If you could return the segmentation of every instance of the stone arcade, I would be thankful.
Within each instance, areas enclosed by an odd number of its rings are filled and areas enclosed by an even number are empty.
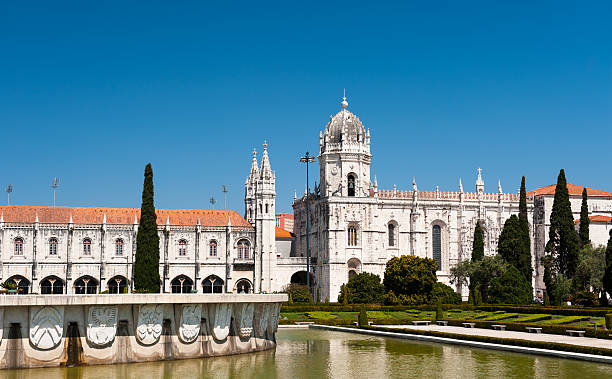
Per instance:
[[[0,296],[0,359],[0,368],[19,368],[122,363],[218,356],[266,350],[276,347],[275,335],[278,325],[280,302],[288,300],[286,295],[243,295],[215,294],[211,295],[132,294],[120,295],[45,296],[41,295]]]

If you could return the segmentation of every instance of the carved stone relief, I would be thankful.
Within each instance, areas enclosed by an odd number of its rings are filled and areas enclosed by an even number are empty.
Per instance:
[[[229,335],[231,318],[232,314],[232,308],[230,304],[209,304],[208,307],[208,319],[210,323],[211,331],[214,338],[218,340],[224,340]]]
[[[253,332],[254,303],[247,303],[245,304],[236,304],[234,312],[235,312],[235,324],[239,334],[240,338],[247,338],[251,336]]]
[[[259,337],[264,337],[267,328],[269,311],[269,304],[258,304],[255,311],[254,322],[255,335]]]
[[[62,339],[63,334],[64,312],[64,307],[58,307],[46,306],[44,307],[32,307],[30,310],[30,329],[29,336],[31,344],[35,347],[41,350],[48,350],[58,346]]]
[[[275,332],[277,331],[280,314],[280,303],[272,303],[274,304],[269,304],[267,308],[268,316],[268,327],[267,331],[270,336]]]
[[[185,305],[182,307],[181,318],[181,323],[179,329],[179,336],[182,341],[186,343],[190,343],[196,340],[200,332],[200,327],[202,315],[202,304],[191,304],[189,305]]]
[[[163,318],[162,305],[146,304],[148,305],[141,305],[138,314],[137,337],[140,342],[146,345],[150,345],[156,343],[159,339],[161,335]]]
[[[88,313],[87,338],[90,343],[97,346],[103,346],[112,342],[116,336],[118,314],[117,307],[113,306],[101,306],[97,307],[90,307]]]

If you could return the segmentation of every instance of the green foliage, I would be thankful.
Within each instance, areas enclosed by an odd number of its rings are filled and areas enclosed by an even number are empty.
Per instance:
[[[389,314],[385,312],[379,311],[366,311],[367,318],[370,319],[378,319],[376,320],[391,318],[393,317]]]
[[[435,316],[436,321],[444,319],[445,317],[446,316],[444,311],[443,310],[442,305],[440,301],[439,300],[436,307],[436,311]]]
[[[326,304],[329,303],[329,298],[327,297],[325,297],[325,302]]]
[[[311,301],[310,295],[310,291],[309,286],[295,283],[292,283],[284,286],[281,292],[286,293],[289,295],[292,302],[301,303],[307,303]]]
[[[521,317],[515,320],[512,321],[517,322],[524,322],[522,323],[529,322],[534,322],[546,320],[551,319],[552,316],[548,314],[532,314],[527,316]]]
[[[160,259],[159,240],[154,202],[153,173],[150,162],[145,168],[140,219],[137,235],[137,245],[134,266],[134,289],[145,290],[152,293],[158,293],[160,289],[159,260]]]
[[[498,254],[509,264],[517,268],[520,273],[527,279],[531,279],[532,275],[531,260],[529,244],[529,236],[526,238],[522,224],[517,215],[513,215],[506,220],[498,241]]]
[[[451,283],[464,284],[469,278],[470,286],[470,294],[473,301],[471,303],[478,305],[474,289],[478,286],[481,299],[481,301],[488,302],[488,295],[490,283],[493,279],[502,275],[507,270],[509,266],[501,256],[496,255],[492,257],[488,256],[476,261],[464,261],[451,268]]]
[[[546,306],[550,306],[550,301],[549,297],[548,292],[545,292],[544,297],[543,303],[545,303],[542,305]]]
[[[288,303],[289,305],[293,305],[294,302],[293,301],[292,293],[288,293]]]
[[[588,203],[587,192],[586,188],[583,188],[582,197],[581,211],[580,216],[579,235],[581,246],[585,246],[590,243],[589,231],[589,227],[590,221],[588,214]]]
[[[484,237],[482,228],[478,220],[475,229],[474,228],[473,244],[471,260],[474,262],[481,260],[484,256]]]
[[[603,247],[594,248],[589,242],[579,251],[579,258],[573,279],[573,289],[575,292],[593,290],[593,292],[600,293],[603,289],[603,279],[605,271],[605,248]]]
[[[0,284],[1,287],[7,290],[16,290],[18,287],[16,283],[5,281]]]
[[[502,275],[492,280],[488,299],[490,303],[507,304],[531,304],[533,297],[533,289],[530,281],[528,281],[516,267],[510,266]]]
[[[558,178],[550,220],[549,239],[546,245],[545,251],[554,257],[558,272],[569,278],[573,277],[578,262],[579,240],[578,235],[575,230],[574,220],[570,202],[564,170],[561,168]]]
[[[612,330],[612,313],[609,313],[605,315],[605,321],[606,329],[611,330]]]
[[[552,296],[554,300],[556,305],[562,305],[563,302],[567,301],[569,296],[571,292],[572,283],[571,279],[566,278],[563,274],[558,274],[555,278],[553,282],[553,287]]]
[[[598,303],[598,295],[595,293],[586,290],[575,293],[570,296],[570,300],[574,305],[589,306],[596,306]]]
[[[431,295],[431,299],[429,302],[432,304],[436,303],[449,304],[462,304],[462,298],[460,294],[456,292],[453,288],[438,281],[435,285]]]
[[[343,296],[342,301],[343,304],[346,305],[348,304],[348,289],[344,283],[341,287],[341,291]]]
[[[482,294],[480,290],[480,286],[476,286],[478,287],[474,288],[474,305],[481,305],[483,302]]]
[[[609,235],[610,235],[605,253],[605,270],[602,284],[605,292],[612,294],[612,230],[610,230]]]
[[[559,318],[542,321],[541,324],[546,325],[567,324],[568,324],[579,321],[587,321],[591,318],[588,316],[567,316]]]
[[[516,313],[505,313],[504,311],[504,313],[491,316],[484,318],[483,321],[495,321],[504,320],[517,317],[520,314]]]
[[[522,254],[519,258],[519,264],[516,268],[529,280],[531,280],[533,273],[533,269],[531,261],[531,247],[530,240],[531,236],[528,219],[526,197],[525,178],[523,175],[521,183],[519,206],[519,221],[523,237],[522,238],[524,246],[521,252]]]
[[[312,311],[310,312],[306,312],[306,314],[309,318],[314,319],[335,319],[338,317],[335,315],[331,314],[331,312],[317,311]]]
[[[423,297],[426,303],[437,281],[436,273],[437,264],[433,259],[410,256],[403,255],[403,256],[393,258],[387,262],[384,277],[384,286],[388,291],[398,295],[422,297]]]
[[[348,303],[381,303],[385,290],[385,286],[382,284],[379,276],[371,273],[363,272],[351,277],[346,285],[341,286],[341,291],[338,300],[340,302],[344,302],[345,294]]]
[[[362,305],[360,311],[358,318],[358,323],[359,327],[367,327],[368,325],[368,320],[366,308],[364,305]]]
[[[317,291],[316,303],[320,303],[321,301],[321,288],[319,287]]]

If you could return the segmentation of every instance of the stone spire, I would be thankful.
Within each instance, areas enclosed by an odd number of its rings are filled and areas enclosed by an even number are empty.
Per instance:
[[[273,175],[271,169],[267,150],[267,146],[268,146],[266,141],[264,141],[263,148],[264,146],[264,151],[263,151],[261,164],[260,173],[261,178],[267,179],[271,179]]]
[[[414,193],[415,192],[417,192],[418,191],[416,181],[414,176],[413,178],[412,185]]]
[[[461,178],[459,178],[459,192],[462,193],[464,192]]]
[[[294,203],[297,199],[297,194],[295,189],[294,192]]]
[[[478,176],[476,182],[476,189],[478,193],[484,193],[484,182],[481,175],[482,169],[480,168],[477,169],[478,173]]]
[[[257,154],[255,149],[254,148],[252,155],[252,163],[250,171],[248,180],[251,181],[256,180],[259,173],[259,170],[256,155]]]
[[[502,181],[498,180],[498,193],[501,194],[503,193],[502,189],[501,182]]]

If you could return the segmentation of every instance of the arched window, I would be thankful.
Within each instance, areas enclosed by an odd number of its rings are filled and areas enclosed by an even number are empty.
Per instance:
[[[24,247],[23,249],[24,243],[24,242],[22,238],[15,238],[14,243],[14,255],[23,255]]]
[[[247,294],[252,292],[251,285],[251,283],[246,279],[241,279],[237,282],[236,287],[237,294],[238,293],[243,293]]]
[[[209,246],[209,255],[212,257],[217,257],[217,242],[213,240],[214,241],[210,241]]]
[[[355,179],[355,175],[354,177],[351,173],[349,176],[348,174],[348,196],[353,197],[355,196],[356,191],[355,184],[356,186]]]
[[[442,270],[441,259],[441,227],[438,225],[434,225],[432,228],[432,240],[433,254],[433,258],[436,262],[438,265],[438,270]]]
[[[58,246],[58,242],[56,238],[55,239],[54,237],[49,239],[49,255],[57,255]]]
[[[265,213],[268,214],[269,212],[269,204],[266,203],[265,206]]]
[[[124,243],[122,239],[117,239],[115,242],[115,252],[116,256],[122,256],[123,254],[124,247]]]
[[[223,293],[223,284],[224,284],[223,280],[218,277],[214,275],[212,275],[203,280],[203,293]]]
[[[262,204],[259,204],[259,212],[260,214],[263,213],[262,210]]]
[[[75,290],[75,294],[97,294],[98,281],[93,278],[89,276],[85,276],[76,280],[74,284]]]
[[[91,254],[91,247],[92,243],[91,239],[87,238],[83,239],[83,255],[86,256],[90,256]]]
[[[183,239],[182,238],[179,242],[179,246],[178,253],[179,256],[186,256],[187,254],[187,241]]]
[[[125,277],[121,276],[115,276],[108,281],[108,287],[109,293],[114,294],[118,294],[127,293],[126,288],[127,290],[127,281]]]
[[[348,236],[348,246],[357,246],[357,230],[356,226],[352,225],[351,224],[348,228],[347,232]]]
[[[193,287],[193,281],[189,278],[183,275],[181,275],[172,280],[171,285],[171,289],[172,293],[192,293]]]
[[[237,246],[238,250],[238,259],[249,259],[249,245],[248,241],[244,240],[240,240],[242,241],[239,241]]]
[[[6,282],[16,285],[18,290],[18,294],[28,294],[30,282],[25,278],[19,275],[15,275],[7,280]]]
[[[248,218],[251,219],[252,219],[252,210],[250,207],[248,210]]]
[[[396,246],[396,234],[395,225],[392,223],[391,222],[388,226],[388,243],[389,247],[393,247]]]
[[[63,281],[59,278],[55,276],[51,276],[42,280],[40,284],[41,290],[40,294],[63,294]]]

